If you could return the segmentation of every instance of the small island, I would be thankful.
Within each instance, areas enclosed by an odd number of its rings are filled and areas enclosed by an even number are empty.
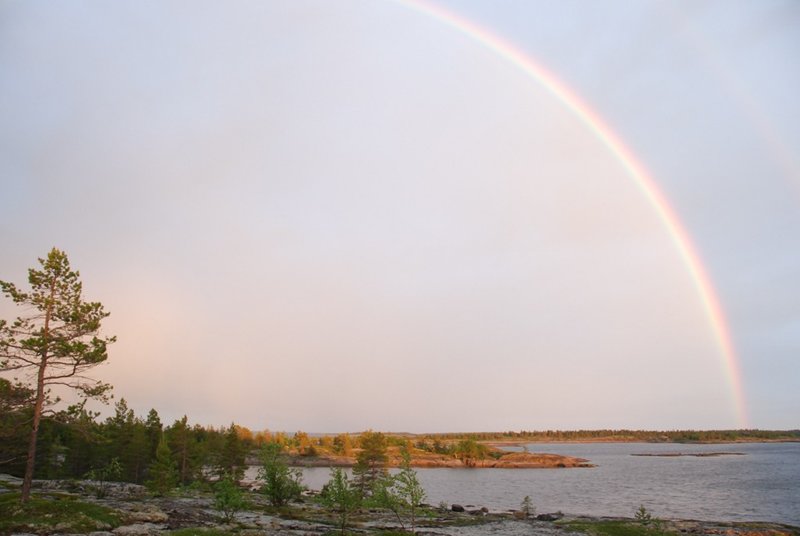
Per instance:
[[[410,466],[420,468],[483,468],[528,469],[579,468],[594,467],[587,459],[554,454],[523,452],[511,452],[467,438],[440,445],[434,450],[423,441],[414,442],[401,440],[388,434],[388,440],[394,439],[393,444],[386,449],[387,467],[400,467],[403,461],[402,452],[410,453]],[[341,450],[327,449],[323,446],[325,442],[321,441],[311,449],[291,449],[287,455],[287,462],[290,466],[301,467],[354,467],[357,463],[357,456],[361,449],[350,449],[348,454],[343,454]],[[253,459],[253,466],[257,462]]]

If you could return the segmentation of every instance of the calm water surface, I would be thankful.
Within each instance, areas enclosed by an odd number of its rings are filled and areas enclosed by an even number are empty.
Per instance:
[[[708,520],[758,520],[779,522],[800,526],[800,443],[693,445],[636,443],[599,443],[579,444],[535,443],[528,446],[531,452],[546,452],[588,458],[597,468],[559,469],[418,469],[418,475],[427,492],[428,502],[435,505],[441,501],[466,505],[485,506],[493,510],[517,509],[524,496],[530,495],[539,512],[562,511],[569,514],[631,517],[641,503],[657,517]],[[692,453],[715,452],[739,452],[743,456],[696,457],[637,457],[630,454],[671,452]],[[329,478],[328,468],[305,469],[305,484],[318,490]]]

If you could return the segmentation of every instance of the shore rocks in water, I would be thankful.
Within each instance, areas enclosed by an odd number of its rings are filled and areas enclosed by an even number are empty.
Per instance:
[[[558,512],[556,513],[545,513],[537,515],[535,519],[539,521],[550,521],[548,522],[556,521],[564,517],[563,513]]]
[[[471,515],[477,515],[484,516],[488,514],[489,512],[488,508],[484,507],[482,507],[478,509],[473,509],[467,510],[467,513]]]
[[[464,506],[457,504],[452,504],[451,506],[451,510],[454,512],[465,512],[465,510]]]

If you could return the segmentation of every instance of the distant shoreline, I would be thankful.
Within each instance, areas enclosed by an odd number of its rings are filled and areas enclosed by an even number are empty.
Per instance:
[[[596,439],[577,439],[565,440],[531,439],[489,440],[479,442],[486,445],[501,448],[505,446],[514,446],[530,444],[581,444],[624,443],[671,444],[698,445],[750,444],[791,443],[800,443],[800,438],[766,439],[711,440],[690,441],[664,440],[650,440],[639,438],[598,438]]]
[[[631,456],[644,457],[708,457],[731,456],[743,456],[747,454],[739,452],[704,452],[694,453],[672,452],[667,452],[665,453],[636,453],[630,454]]]

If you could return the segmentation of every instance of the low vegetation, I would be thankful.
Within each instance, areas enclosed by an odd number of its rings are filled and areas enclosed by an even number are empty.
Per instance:
[[[9,534],[13,532],[26,532],[32,525],[49,532],[78,533],[112,529],[120,525],[121,519],[115,511],[106,507],[81,500],[75,497],[62,494],[48,494],[34,495],[26,503],[20,503],[20,493],[5,493],[0,496],[0,534]]]
[[[676,531],[666,530],[660,527],[648,524],[644,524],[637,520],[580,520],[576,521],[570,521],[562,524],[567,528],[586,533],[593,536],[674,536],[678,534]]]

